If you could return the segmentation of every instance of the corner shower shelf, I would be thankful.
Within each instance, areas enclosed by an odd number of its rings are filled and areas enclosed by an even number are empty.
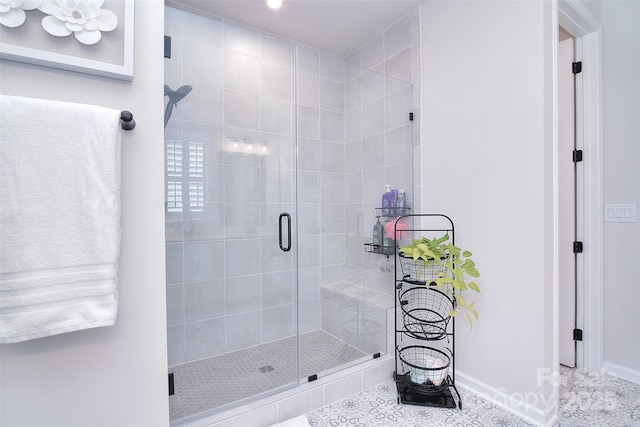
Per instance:
[[[389,207],[385,208],[374,208],[376,213],[376,218],[381,218],[385,217],[390,218],[409,214],[411,209],[410,207]]]
[[[387,246],[379,245],[372,243],[366,243],[364,244],[365,248],[365,252],[381,254],[388,255],[393,255],[395,252],[395,247],[393,246]]]
[[[455,295],[443,292],[432,283],[435,278],[425,273],[418,280],[399,267],[400,256],[395,256],[395,287],[397,291],[395,325],[395,346],[396,352],[394,378],[398,394],[398,403],[447,408],[462,407],[462,402],[455,384],[455,318],[449,314],[456,306]],[[416,232],[418,238],[425,234],[447,232],[454,244],[454,225],[449,217],[439,214],[414,214],[401,216],[401,218],[417,218],[410,223],[424,224],[417,228],[411,228],[402,232]],[[438,225],[430,229],[429,223],[434,223]],[[435,269],[431,274],[438,275]],[[457,406],[453,391],[457,397]]]
[[[375,217],[379,219],[380,218],[392,218],[407,215],[410,213],[411,207],[405,207],[375,208]],[[380,245],[372,243],[365,243],[365,252],[381,254],[386,255],[393,255],[396,249],[395,246],[395,241],[391,240],[389,241],[394,243],[388,246]]]

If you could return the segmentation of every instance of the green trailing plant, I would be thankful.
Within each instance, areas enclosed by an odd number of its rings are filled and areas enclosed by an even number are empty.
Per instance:
[[[401,247],[402,256],[413,259],[415,263],[422,259],[425,263],[432,263],[442,266],[434,281],[441,291],[454,295],[457,303],[449,314],[455,316],[464,313],[471,327],[474,319],[478,320],[478,312],[475,306],[475,302],[468,302],[467,297],[469,291],[480,293],[479,285],[472,280],[481,276],[472,258],[473,254],[467,250],[463,250],[451,243],[448,233],[443,236],[431,239],[424,237],[420,239],[413,240],[411,245]]]

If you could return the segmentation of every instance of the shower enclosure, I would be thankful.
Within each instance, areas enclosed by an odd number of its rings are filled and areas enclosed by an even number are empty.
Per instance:
[[[169,371],[173,375],[174,393],[170,398],[171,422],[189,420],[310,381],[386,352],[387,309],[393,306],[393,279],[383,256],[364,252],[385,183],[397,188],[413,189],[411,108],[412,85],[351,65],[347,60],[217,17],[167,3],[164,32],[171,37],[171,58],[165,59],[166,236],[168,347]]]

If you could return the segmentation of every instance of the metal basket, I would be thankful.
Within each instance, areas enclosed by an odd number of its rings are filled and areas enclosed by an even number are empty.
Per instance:
[[[397,349],[402,369],[410,386],[424,392],[438,392],[448,387],[450,383],[448,376],[449,370],[451,363],[451,355],[441,350],[431,347],[415,345]]]
[[[421,339],[439,339],[443,337],[447,334],[447,326],[451,318],[450,312],[454,310],[456,305],[455,298],[445,293],[434,287],[418,286],[409,289],[399,294],[399,300],[402,313],[405,331],[416,338]]]
[[[439,263],[432,259],[428,260],[419,259],[415,260],[411,257],[404,256],[401,252],[398,255],[403,276],[403,280],[415,284],[429,284],[434,283],[438,276],[442,273],[446,274],[448,270],[445,264],[444,259]]]

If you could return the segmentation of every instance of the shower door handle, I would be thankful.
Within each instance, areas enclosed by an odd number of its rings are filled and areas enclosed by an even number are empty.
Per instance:
[[[286,252],[290,251],[291,247],[291,216],[287,213],[281,213],[279,217],[279,245],[281,250]],[[283,228],[282,223],[283,217],[286,217],[287,223],[287,247],[283,246]]]

